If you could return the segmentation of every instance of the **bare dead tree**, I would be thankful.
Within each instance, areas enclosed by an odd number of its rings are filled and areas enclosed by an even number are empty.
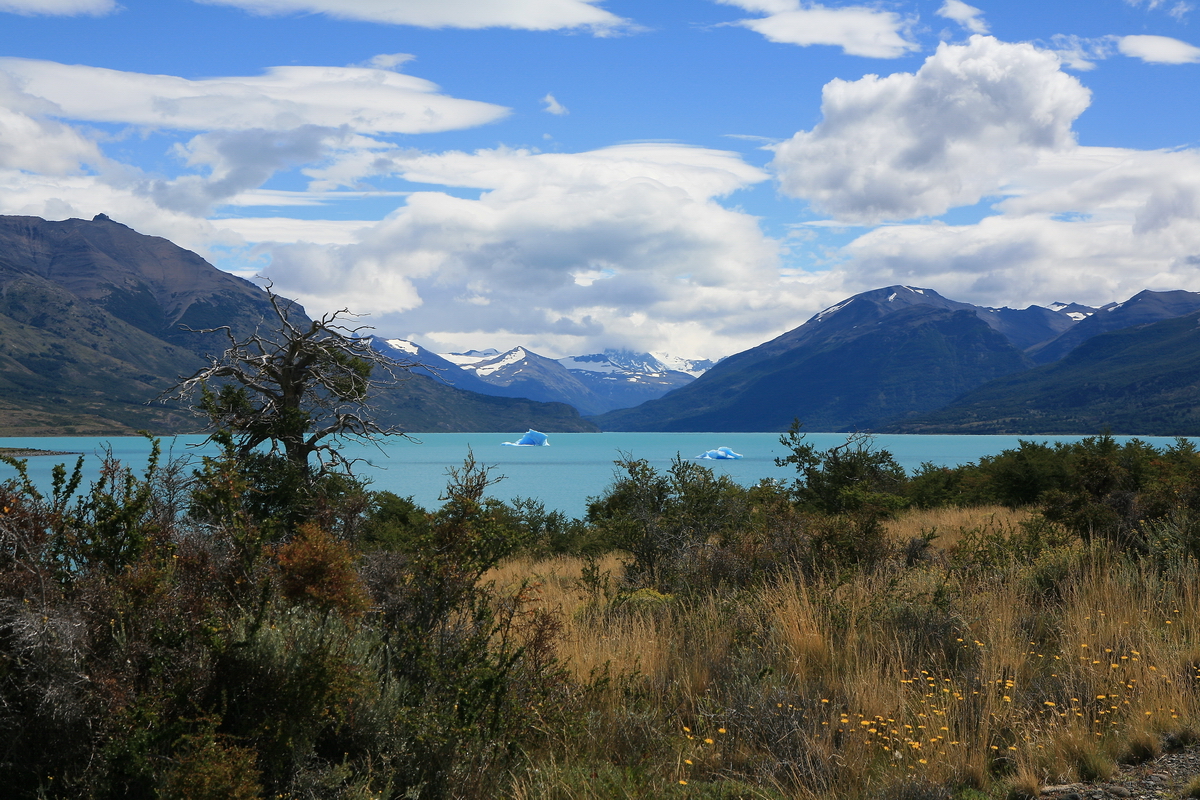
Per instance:
[[[201,330],[197,333],[224,333],[230,345],[220,357],[209,356],[210,363],[162,394],[159,399],[191,400],[199,392],[196,411],[209,419],[210,438],[232,446],[239,459],[247,457],[263,444],[268,444],[272,453],[282,453],[292,465],[308,471],[310,456],[316,454],[322,472],[331,465],[350,466],[336,444],[347,437],[370,441],[385,434],[402,434],[399,429],[377,423],[366,401],[373,391],[399,379],[399,375],[420,366],[417,361],[399,361],[377,352],[361,334],[371,326],[353,324],[359,316],[343,309],[315,320],[298,322],[298,304],[274,294],[270,285],[265,288],[279,326],[266,334],[260,330],[240,340],[229,326]]]

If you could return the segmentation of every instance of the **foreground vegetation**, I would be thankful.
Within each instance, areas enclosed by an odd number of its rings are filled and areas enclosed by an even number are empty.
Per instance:
[[[968,798],[1033,796],[1040,784],[1106,778],[1116,766],[1200,740],[1200,455],[1185,441],[1166,449],[1096,437],[1073,445],[1030,445],[953,470],[926,466],[910,477],[863,436],[818,453],[793,429],[781,480],[744,488],[682,459],[663,472],[628,458],[582,520],[569,520],[528,499],[508,504],[488,499],[489,472],[470,458],[450,475],[442,507],[429,511],[338,472],[305,471],[283,455],[226,447],[223,455],[190,465],[153,458],[137,472],[110,459],[91,487],[63,467],[45,495],[20,475],[0,488],[0,786],[17,798],[491,797],[560,798],[654,797]]]

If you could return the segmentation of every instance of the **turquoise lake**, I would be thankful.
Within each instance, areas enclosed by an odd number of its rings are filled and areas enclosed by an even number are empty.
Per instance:
[[[348,457],[361,459],[354,471],[374,487],[410,497],[425,508],[436,508],[446,483],[447,468],[460,466],[469,449],[480,463],[492,466],[492,477],[504,477],[489,493],[496,498],[533,497],[574,517],[584,514],[588,497],[600,495],[614,478],[614,461],[626,453],[665,470],[677,454],[687,459],[724,445],[743,455],[743,459],[699,462],[748,486],[764,478],[791,480],[795,471],[775,466],[773,458],[786,454],[776,433],[600,433],[552,434],[546,447],[504,447],[502,442],[518,440],[519,434],[491,433],[422,434],[413,441],[391,436],[378,447],[351,443],[342,450]],[[874,437],[877,446],[889,450],[906,470],[912,471],[924,462],[954,466],[1015,447],[1021,439],[1036,441],[1076,441],[1082,436],[1031,436],[881,435]],[[94,478],[102,449],[107,447],[125,463],[141,471],[151,445],[142,437],[93,438],[89,437],[0,438],[0,446],[59,450],[84,454],[87,478]],[[74,457],[30,457],[29,474],[39,487],[48,487],[54,463],[74,464]],[[175,456],[197,458],[202,435],[162,439],[164,451]],[[820,450],[845,442],[847,434],[809,433],[806,438]],[[1163,437],[1138,437],[1159,447],[1171,444],[1175,439]],[[0,480],[15,475],[13,468],[0,464]],[[1123,442],[1133,437],[1114,437]]]

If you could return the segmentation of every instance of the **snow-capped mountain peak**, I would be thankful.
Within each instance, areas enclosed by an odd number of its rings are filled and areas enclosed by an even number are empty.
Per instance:
[[[500,351],[493,348],[489,348],[484,350],[478,350],[474,349],[459,353],[440,353],[439,355],[446,360],[459,366],[465,366],[478,363],[495,357],[500,355]]]
[[[517,347],[505,353],[468,364],[464,364],[462,368],[474,371],[479,376],[484,378],[512,366],[525,359],[530,354],[522,347]]]
[[[667,370],[686,373],[694,377],[698,377],[718,362],[708,359],[687,359],[659,352],[653,352],[649,354],[656,359]]]
[[[609,348],[602,353],[568,357],[559,360],[568,370],[612,375],[643,376],[660,377],[670,372],[684,373],[697,377],[713,365],[711,360],[691,360],[659,352],[650,353],[613,349]]]

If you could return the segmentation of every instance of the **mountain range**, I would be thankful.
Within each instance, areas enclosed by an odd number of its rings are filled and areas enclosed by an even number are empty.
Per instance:
[[[599,415],[594,420],[605,430],[749,431],[782,430],[798,418],[811,430],[863,430],[922,432],[1094,433],[1110,428],[1116,432],[1191,435],[1200,429],[1187,413],[1163,411],[1200,398],[1187,382],[1190,358],[1200,356],[1200,344],[1185,337],[1172,339],[1172,349],[1149,358],[1164,332],[1153,327],[1200,310],[1200,293],[1141,291],[1127,301],[1098,309],[1067,302],[1019,310],[981,307],[949,300],[926,288],[892,286],[858,294],[823,311],[795,329],[757,347],[726,358],[689,385],[640,406]]]
[[[1150,290],[1098,309],[1067,301],[1021,309],[983,307],[951,300],[926,287],[890,286],[852,296],[766,343],[713,363],[619,350],[554,359],[521,347],[438,354],[405,339],[372,337],[373,348],[419,366],[373,398],[382,422],[413,431],[590,431],[782,431],[797,417],[811,430],[865,430],[931,433],[1124,433],[1200,436],[1200,293]],[[224,348],[224,337],[196,331],[227,325],[237,336],[252,332],[274,317],[262,288],[215,268],[196,254],[98,215],[95,219],[51,222],[33,217],[0,217],[0,435],[118,435],[142,428],[161,433],[193,431],[200,423],[186,408],[148,402]]]
[[[399,360],[410,359],[421,363],[419,371],[448,385],[487,395],[502,397],[520,397],[546,402],[568,403],[583,414],[597,414],[642,403],[689,383],[711,365],[712,361],[691,361],[667,356],[621,350],[610,350],[597,354],[551,359],[519,346],[502,353],[493,348],[455,353],[435,353],[410,340],[375,338],[372,343],[376,350]]]
[[[223,334],[202,334],[195,331],[227,325],[238,337],[254,331],[274,318],[265,290],[214,267],[198,255],[161,238],[143,235],[101,214],[90,220],[47,221],[36,217],[0,216],[0,434],[13,436],[55,434],[122,435],[144,428],[161,434],[196,430],[201,422],[184,407],[149,402],[202,365],[207,353],[219,353],[227,346]],[[375,397],[381,422],[413,431],[522,431],[532,426],[552,431],[589,431],[597,429],[567,404],[485,396],[449,386],[426,375],[415,374]]]

